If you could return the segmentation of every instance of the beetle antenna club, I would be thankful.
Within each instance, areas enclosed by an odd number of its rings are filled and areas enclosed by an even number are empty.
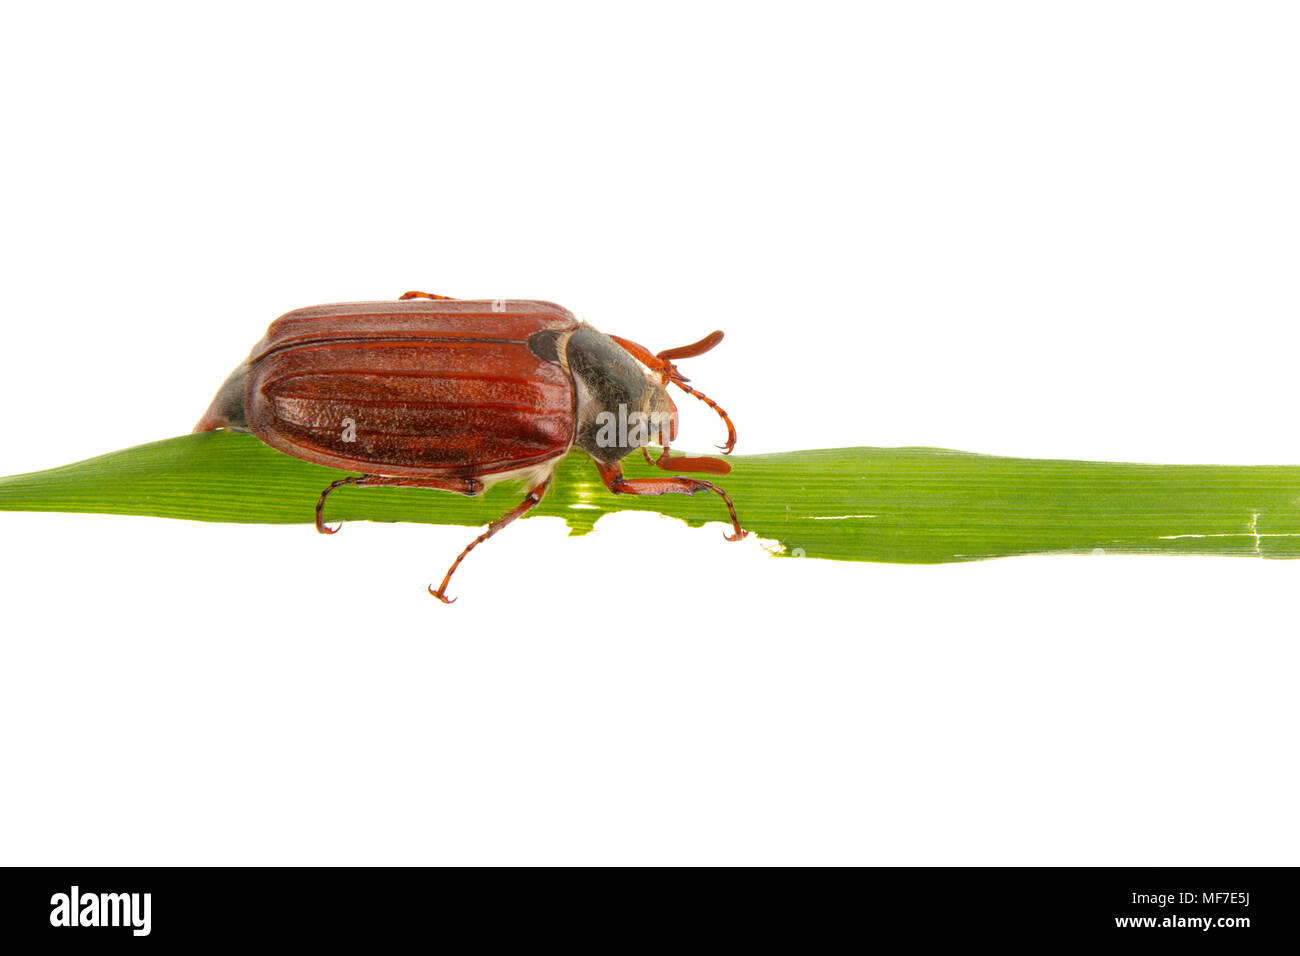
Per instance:
[[[745,536],[730,496],[707,479],[677,476],[625,479],[620,462],[639,447],[648,461],[666,471],[726,475],[731,466],[722,459],[670,454],[669,443],[676,437],[677,411],[666,389],[670,381],[712,407],[728,426],[727,454],[733,449],[737,434],[727,414],[714,401],[688,385],[673,361],[707,353],[723,339],[720,330],[693,344],[653,354],[637,343],[603,334],[552,303],[529,300],[464,300],[412,290],[395,302],[368,302],[318,306],[287,313],[275,322],[222,387],[195,431],[227,428],[252,434],[273,448],[305,460],[355,474],[335,480],[321,492],[315,506],[315,528],[326,535],[339,530],[324,523],[324,509],[331,494],[340,488],[418,487],[476,496],[497,481],[523,481],[529,490],[522,502],[487,526],[454,560],[439,586],[428,590],[446,604],[450,577],[474,548],[539,505],[557,465],[575,446],[590,456],[611,493],[645,495],[713,493],[725,503],[734,541]],[[655,461],[645,448],[652,442],[663,448]]]
[[[646,462],[667,471],[708,473],[718,475],[727,475],[732,467],[726,460],[706,457],[694,457],[682,455],[671,456],[669,446],[665,443],[657,459],[652,459],[647,448],[643,446],[641,450]]]

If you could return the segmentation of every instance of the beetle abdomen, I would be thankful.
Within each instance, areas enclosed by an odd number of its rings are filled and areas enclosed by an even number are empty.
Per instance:
[[[571,378],[559,364],[541,359],[528,348],[528,338],[540,331],[566,332],[578,325],[571,313],[553,304],[527,301],[418,300],[314,307],[289,313],[275,322],[245,363],[243,421],[232,406],[241,371],[230,377],[200,427],[223,425],[248,430],[272,447],[311,461],[370,474],[480,476],[519,470],[562,456],[573,442],[575,398]]]

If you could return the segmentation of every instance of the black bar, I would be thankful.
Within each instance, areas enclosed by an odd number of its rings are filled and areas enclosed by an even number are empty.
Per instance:
[[[87,944],[154,945],[277,942],[338,944],[351,940],[371,946],[402,941],[451,942],[455,933],[468,930],[486,942],[512,929],[537,943],[592,939],[616,946],[642,941],[802,940],[807,946],[847,935],[852,944],[899,938],[920,941],[1066,943],[1197,945],[1211,943],[1217,947],[1291,946],[1300,927],[1295,869],[1078,869],[830,869],[816,873],[782,870],[636,872],[544,874],[420,869],[52,868],[5,870],[0,916],[6,935],[40,945],[78,940]],[[76,887],[80,912],[71,920],[72,887]],[[70,924],[115,921],[117,926]]]

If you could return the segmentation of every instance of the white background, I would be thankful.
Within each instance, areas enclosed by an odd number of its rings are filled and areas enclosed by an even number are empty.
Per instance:
[[[556,300],[603,329],[663,349],[723,327],[728,340],[687,372],[735,415],[742,453],[849,445],[931,445],[1013,455],[1180,462],[1278,463],[1300,460],[1295,424],[1300,190],[1300,30],[1286,4],[800,4],[292,5],[8,5],[0,17],[3,474],[40,469],[188,431],[221,381],[278,313],[312,303],[393,297],[410,287],[463,297],[532,297]],[[0,514],[0,862],[38,864],[363,863],[804,863],[1295,864],[1298,563],[1209,558],[1041,557],[932,568],[770,559],[760,546],[650,515],[616,515],[576,540],[553,518],[523,522],[476,553],[455,578],[451,608],[424,593],[471,534],[464,528],[352,523],[330,540],[310,530],[100,516]],[[720,429],[708,409],[683,402],[682,448],[708,448]]]

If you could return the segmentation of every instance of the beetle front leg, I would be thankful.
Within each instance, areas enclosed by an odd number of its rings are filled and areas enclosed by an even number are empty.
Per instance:
[[[456,599],[447,597],[445,591],[453,574],[464,559],[475,547],[489,538],[537,505],[550,485],[551,475],[531,490],[522,503],[500,518],[488,525],[487,529],[470,543],[460,554],[451,565],[438,588],[434,589],[430,584],[428,591],[445,604],[453,603]]]
[[[471,496],[481,493],[484,488],[483,482],[472,478],[427,478],[392,476],[378,476],[364,475],[344,478],[331,483],[321,494],[315,509],[315,525],[318,532],[324,534],[335,534],[342,525],[331,528],[323,523],[323,510],[326,499],[335,489],[345,485],[352,485],[360,488],[384,486],[417,487],[451,491]]]
[[[664,477],[629,479],[623,477],[621,466],[615,463],[610,465],[598,465],[599,472],[606,487],[615,494],[658,495],[677,493],[692,495],[705,490],[718,494],[727,506],[735,534],[725,535],[728,541],[739,541],[748,534],[740,526],[733,503],[725,491],[710,482],[700,479],[680,477]]]

